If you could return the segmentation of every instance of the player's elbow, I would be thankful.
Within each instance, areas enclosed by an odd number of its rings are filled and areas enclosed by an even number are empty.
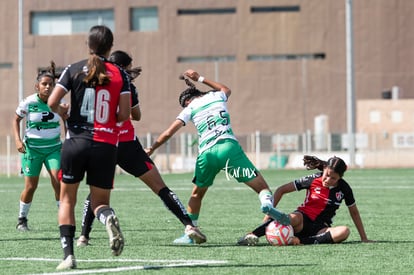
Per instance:
[[[47,104],[51,111],[52,111],[56,113],[58,112],[58,104],[59,106],[58,102],[50,101],[50,99],[47,103]]]
[[[136,108],[132,108],[131,111],[131,115],[132,119],[136,121],[140,121],[141,119],[141,112]]]
[[[227,98],[231,95],[231,89],[227,87],[223,87],[221,90],[226,94]]]

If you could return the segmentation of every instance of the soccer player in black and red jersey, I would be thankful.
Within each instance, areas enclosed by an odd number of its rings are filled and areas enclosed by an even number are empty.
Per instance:
[[[124,71],[107,60],[113,44],[113,33],[108,27],[100,25],[91,27],[88,37],[89,58],[67,66],[61,76],[48,101],[50,108],[62,117],[67,119],[67,135],[62,147],[61,160],[62,177],[61,181],[60,204],[58,218],[61,242],[64,254],[64,260],[57,266],[57,270],[71,269],[76,267],[73,243],[76,227],[74,210],[76,202],[78,188],[86,173],[86,183],[89,187],[91,196],[91,206],[98,220],[106,226],[113,255],[117,256],[121,254],[124,244],[124,239],[119,226],[119,221],[113,210],[109,205],[115,170],[119,127],[117,123],[127,120],[130,116],[131,96],[128,79]],[[70,91],[71,92],[70,113],[68,104],[60,103],[62,98]]]
[[[138,96],[138,92],[135,86],[132,82],[141,72],[141,67],[132,68],[132,59],[126,52],[118,50],[114,52],[109,56],[108,60],[118,65],[126,71],[131,81],[130,85],[131,95],[131,118],[124,122],[120,125],[119,140],[117,156],[117,164],[125,171],[143,181],[154,193],[158,195],[165,205],[181,222],[185,227],[185,232],[193,242],[199,244],[205,242],[206,238],[193,223],[185,208],[176,194],[168,188],[154,163],[144,150],[138,138],[135,134],[135,130],[133,125],[131,119],[139,121],[141,117],[141,111]],[[84,204],[81,235],[78,239],[77,246],[83,247],[89,244],[90,233],[92,229],[92,224],[95,218],[93,212],[90,207],[90,196],[89,194]]]
[[[290,221],[295,233],[295,239],[293,244],[307,244],[339,243],[347,239],[350,234],[350,229],[346,226],[332,226],[332,220],[343,199],[348,207],[350,215],[358,231],[362,242],[371,242],[367,237],[354,197],[352,189],[348,183],[342,178],[348,167],[340,157],[333,157],[326,161],[321,161],[321,167],[322,171],[293,181],[277,188],[274,194],[274,204],[276,206],[284,194],[289,193],[294,191],[307,190],[304,202],[293,212],[289,214]],[[264,222],[250,233],[239,239],[238,245],[256,245],[260,237],[265,235],[265,230],[267,226],[273,219],[266,216]]]

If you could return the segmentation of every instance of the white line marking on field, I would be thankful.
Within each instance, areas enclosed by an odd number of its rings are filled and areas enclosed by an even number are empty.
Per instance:
[[[135,262],[156,263],[160,263],[160,265],[145,265],[131,266],[108,268],[91,269],[83,270],[79,270],[77,269],[59,272],[32,274],[30,275],[37,275],[46,274],[50,275],[81,274],[94,274],[110,272],[118,272],[136,270],[152,269],[169,268],[179,267],[194,266],[203,266],[212,264],[216,265],[225,264],[229,261],[215,260],[184,260],[186,259],[169,260],[159,259],[161,260],[131,259],[94,259],[84,260],[80,259],[76,262],[120,262],[118,263],[127,262]],[[14,257],[9,258],[0,258],[1,261],[35,261],[56,262],[60,262],[62,259],[38,258],[32,258]]]

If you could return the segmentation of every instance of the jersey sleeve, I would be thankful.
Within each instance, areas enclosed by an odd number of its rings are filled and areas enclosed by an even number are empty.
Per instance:
[[[131,107],[133,108],[137,106],[139,104],[138,91],[136,87],[133,83],[130,83],[131,97]]]
[[[27,116],[28,112],[28,103],[27,98],[25,99],[19,103],[18,107],[16,109],[16,114],[20,117],[22,118]]]
[[[216,95],[217,94],[225,101],[229,100],[228,99],[227,95],[222,91],[216,91]]]
[[[345,180],[341,179],[342,191],[343,189],[345,203],[348,207],[354,205],[356,201],[355,200],[354,195],[352,189],[348,183]]]
[[[310,185],[312,184],[313,180],[319,177],[323,174],[319,173],[315,173],[315,174],[305,176],[295,180],[293,182],[297,191],[299,191],[305,189],[309,189]]]
[[[176,118],[177,119],[183,121],[184,125],[185,125],[190,121],[191,117],[191,108],[187,107],[185,108],[184,108]]]
[[[63,71],[59,79],[58,78],[58,83],[55,85],[62,87],[66,92],[70,91],[72,87],[71,86],[71,69],[70,71],[71,65],[68,65]]]

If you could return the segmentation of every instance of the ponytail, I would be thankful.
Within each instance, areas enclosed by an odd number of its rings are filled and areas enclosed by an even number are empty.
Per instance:
[[[87,62],[87,70],[88,68],[87,74],[83,81],[90,87],[96,87],[97,85],[101,85],[100,86],[109,84],[110,80],[109,76],[107,74],[106,68],[103,59],[95,54],[91,54]]]
[[[179,79],[184,80],[186,84],[189,88],[188,88],[181,93],[179,97],[179,104],[184,108],[186,104],[186,101],[194,97],[197,97],[203,95],[204,93],[197,89],[195,85],[190,80],[186,78],[182,75],[181,76],[180,74]]]
[[[42,77],[48,77],[52,78],[54,84],[56,78],[60,77],[58,76],[56,76],[56,66],[54,60],[50,61],[50,66],[45,69],[39,70],[36,80],[39,82],[40,81]]]
[[[90,56],[87,62],[87,71],[86,76],[83,81],[90,87],[94,87],[98,85],[107,85],[110,81],[110,77],[108,76],[104,62],[104,58],[100,56],[104,56],[109,52],[112,47],[113,43],[113,35],[111,30],[107,27],[103,25],[98,25],[91,27],[88,37],[88,45],[90,52]]]

